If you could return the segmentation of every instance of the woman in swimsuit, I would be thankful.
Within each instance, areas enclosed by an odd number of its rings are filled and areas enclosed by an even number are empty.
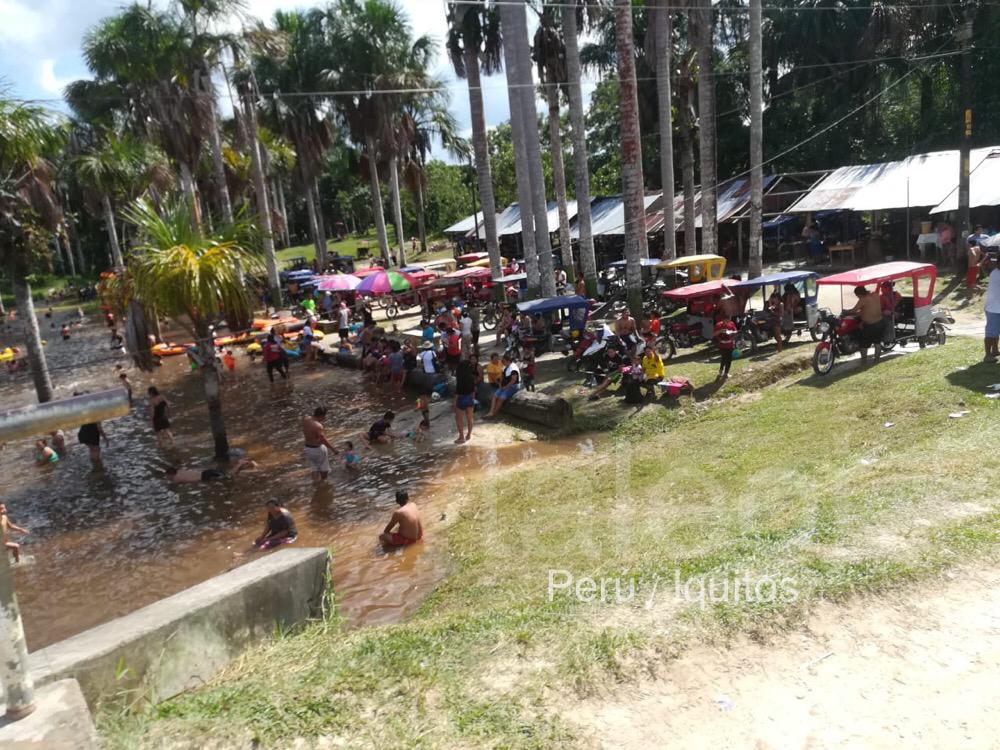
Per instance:
[[[107,442],[107,437],[100,422],[83,424],[78,431],[78,441],[82,444],[87,445],[91,462],[94,469],[99,469],[101,466],[101,449],[100,442],[102,438]]]
[[[158,442],[162,445],[164,439],[168,442],[170,447],[173,447],[174,440],[170,428],[170,422],[166,414],[168,403],[166,399],[161,395],[156,387],[151,386],[147,389],[150,397],[148,408],[154,432]]]
[[[36,441],[34,458],[36,463],[40,465],[55,463],[59,461],[59,455],[52,448],[48,446],[45,439],[40,439]]]

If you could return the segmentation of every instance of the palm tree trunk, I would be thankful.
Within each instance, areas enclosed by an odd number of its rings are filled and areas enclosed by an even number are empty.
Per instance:
[[[645,236],[645,221],[641,145],[639,128],[634,56],[634,39],[632,25],[632,10],[630,0],[615,0],[615,23],[620,90],[621,134],[621,165],[626,227],[624,228],[625,246],[627,300],[632,316],[638,320],[642,315],[642,282],[640,260],[643,256],[642,247]]]
[[[202,215],[200,203],[196,193],[192,173],[189,165],[184,162],[178,162],[180,186],[191,209],[192,226],[196,229],[200,228]]]
[[[700,160],[701,180],[702,242],[702,253],[717,254],[717,213],[715,91],[713,61],[713,13],[711,0],[699,0],[695,29],[697,33],[697,54],[699,70],[698,83]]]
[[[209,120],[208,125],[215,181],[220,207],[221,215],[225,223],[229,225],[233,224],[233,209],[227,181],[218,118],[215,93],[206,64],[203,71],[205,78],[205,87],[209,98],[208,107]]]
[[[597,293],[597,271],[592,228],[590,185],[581,86],[581,67],[578,42],[577,9],[570,4],[565,4],[562,13],[567,72],[570,118],[572,133],[577,210],[577,222],[579,229],[579,251],[581,267],[588,295],[594,297]]]
[[[283,182],[279,179],[278,182],[278,195],[281,214],[284,220],[284,242],[286,247],[291,246],[289,221],[286,206],[285,190]]]
[[[76,265],[73,255],[72,249],[68,235],[68,228],[66,231],[62,232],[57,235],[57,242],[63,243],[66,261],[70,276],[75,278],[77,275]]]
[[[109,196],[105,193],[101,199],[104,216],[111,252],[111,259],[114,267],[119,269],[124,267],[124,263],[118,239],[113,208]]]
[[[86,274],[88,269],[86,265],[78,232],[77,233],[75,220],[71,219],[67,223],[68,230],[71,238],[78,268],[81,274]]]
[[[750,53],[750,84],[751,92],[750,133],[751,192],[749,267],[749,278],[755,278],[762,274],[762,197],[763,189],[762,172],[763,150],[762,144],[763,108],[761,0],[750,0],[750,27],[749,31]]]
[[[39,403],[45,403],[53,400],[53,388],[47,365],[32,297],[30,286],[22,274],[12,273],[13,286],[18,313],[22,323],[23,336],[36,393]]]
[[[318,219],[313,194],[313,187],[307,187],[305,191],[305,199],[310,231],[313,240],[315,253],[317,260],[319,259],[323,244],[320,239],[320,232],[318,224]]]
[[[681,165],[684,196],[683,216],[684,236],[684,255],[693,255],[697,253],[696,218],[695,214],[694,127],[692,120],[693,106],[693,80],[691,76],[689,55],[685,68],[680,97],[681,105],[681,116],[680,121],[682,148],[681,153]]]
[[[251,158],[251,167],[258,218],[260,224],[268,282],[270,303],[277,309],[281,306],[280,278],[278,273],[270,209],[257,132],[256,111],[249,91],[244,91],[243,106],[249,125],[249,138],[248,142]]]
[[[376,161],[377,152],[373,135],[369,134],[366,138],[366,149],[369,167],[369,175],[373,212],[379,246],[382,257],[387,267],[391,264],[391,260],[386,229]]]
[[[676,258],[676,241],[674,207],[673,127],[672,116],[671,66],[672,26],[672,15],[670,7],[670,0],[659,0],[655,13],[656,70],[658,98],[658,117],[660,132],[660,164],[663,210],[663,234],[664,244],[662,258],[671,259]]]
[[[473,145],[480,201],[482,207],[484,231],[492,278],[499,278],[502,274],[501,256],[497,232],[495,195],[493,189],[482,93],[478,51],[470,46],[465,51],[464,57],[468,85]],[[502,285],[495,285],[494,290],[498,300],[503,293]]]
[[[276,212],[282,218],[282,226],[281,230],[278,234],[277,239],[282,247],[287,247],[284,241],[284,234],[286,230],[287,221],[280,209],[280,201],[277,186],[277,179],[273,179],[269,181],[269,205],[273,216]],[[272,221],[272,232],[273,230],[273,219]]]
[[[209,424],[213,439],[215,458],[223,462],[229,459],[229,444],[222,406],[212,333],[206,324],[200,324],[196,328],[198,354],[201,360],[199,368],[201,372],[203,387],[209,418]]]
[[[417,224],[419,241],[422,253],[427,251],[426,222],[426,210],[423,180],[425,175],[422,168],[421,172],[417,175],[415,196],[417,213]]]
[[[328,252],[328,236],[326,230],[319,181],[318,177],[314,177],[313,184],[313,193],[316,203],[316,219],[318,234],[320,242],[317,248],[317,255],[321,272],[325,271],[326,267]]]
[[[389,168],[390,190],[393,212],[393,220],[395,227],[398,254],[397,259],[400,267],[405,266],[405,241],[403,231],[399,178],[398,159],[396,155],[390,155],[389,160]]]
[[[550,82],[546,89],[546,94],[548,109],[548,122],[550,141],[550,152],[554,189],[558,210],[560,252],[564,269],[567,274],[567,281],[572,284],[575,280],[575,273],[570,234],[567,204],[565,175],[563,157],[558,86]]]

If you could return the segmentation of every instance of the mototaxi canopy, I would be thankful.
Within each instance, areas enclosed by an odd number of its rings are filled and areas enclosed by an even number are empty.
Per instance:
[[[818,285],[864,286],[902,279],[912,279],[913,286],[914,307],[922,307],[930,304],[933,294],[937,273],[936,267],[932,264],[906,261],[892,261],[827,276],[818,280]]]
[[[728,286],[735,283],[722,279],[712,280],[664,291],[661,296],[669,299],[684,302],[700,297],[704,297],[723,294],[729,291]]]
[[[722,279],[727,263],[724,257],[712,254],[698,254],[700,255],[682,256],[669,260],[658,261],[657,267],[661,269],[688,269],[689,277],[697,281],[708,281]]]
[[[531,315],[548,313],[560,310],[566,310],[589,309],[591,304],[588,299],[579,295],[566,295],[538,299],[517,303],[518,312],[527,313]]]
[[[727,287],[736,292],[744,291],[748,294],[759,288],[770,286],[782,288],[787,284],[802,284],[807,303],[815,302],[817,295],[817,281],[819,276],[816,272],[808,271],[789,271],[766,275],[738,282],[734,281],[726,283]]]

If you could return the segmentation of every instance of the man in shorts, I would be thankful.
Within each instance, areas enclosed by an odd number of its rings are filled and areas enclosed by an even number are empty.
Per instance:
[[[422,539],[422,523],[419,510],[416,504],[410,500],[406,490],[397,490],[395,498],[399,508],[393,512],[389,522],[379,536],[379,541],[386,547],[401,547],[413,544]]]
[[[985,311],[986,320],[984,342],[985,351],[984,362],[996,362],[1000,353],[1000,301],[1000,270],[996,261],[988,254],[984,254],[982,265],[988,279],[986,292]]]
[[[858,286],[853,290],[858,299],[857,305],[844,313],[855,313],[859,315],[862,324],[860,353],[863,364],[868,362],[868,347],[873,345],[875,364],[879,362],[881,355],[881,344],[883,336],[885,322],[879,295],[872,293],[863,286]]]
[[[341,341],[347,341],[349,336],[351,313],[346,302],[342,301],[338,311],[338,331]]]
[[[455,418],[458,431],[458,436],[455,443],[460,445],[471,439],[474,418],[476,377],[476,370],[471,360],[465,359],[460,362],[456,369],[456,393],[454,406]],[[463,419],[467,426],[463,428]]]
[[[316,407],[312,415],[303,417],[302,424],[305,447],[304,455],[312,470],[312,476],[314,480],[325,480],[330,472],[329,453],[336,452],[332,445],[327,440],[322,423],[327,413],[326,409],[322,407]]]

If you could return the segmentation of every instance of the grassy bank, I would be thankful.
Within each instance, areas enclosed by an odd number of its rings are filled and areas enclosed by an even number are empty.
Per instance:
[[[581,741],[559,712],[573,698],[653,670],[690,641],[779,628],[797,621],[812,603],[904,584],[1000,547],[1000,510],[990,483],[998,463],[990,447],[998,436],[997,401],[984,398],[985,386],[1000,380],[999,367],[980,365],[977,341],[951,341],[948,346],[894,358],[866,370],[844,365],[839,376],[820,380],[800,371],[756,392],[736,385],[730,396],[669,410],[656,404],[631,414],[592,455],[574,455],[519,471],[497,472],[466,490],[465,504],[450,527],[431,521],[429,531],[453,559],[453,573],[409,623],[345,632],[331,619],[245,656],[203,689],[125,714],[110,705],[98,717],[109,748],[226,746],[257,739],[262,747],[288,747],[294,737],[328,737],[349,747],[577,747]],[[673,584],[742,579],[784,581],[779,601],[689,602],[673,596]],[[549,598],[550,571],[623,581],[626,601],[616,601],[613,584],[601,595],[585,587],[583,602],[565,587]],[[627,600],[629,582],[638,596]]]

